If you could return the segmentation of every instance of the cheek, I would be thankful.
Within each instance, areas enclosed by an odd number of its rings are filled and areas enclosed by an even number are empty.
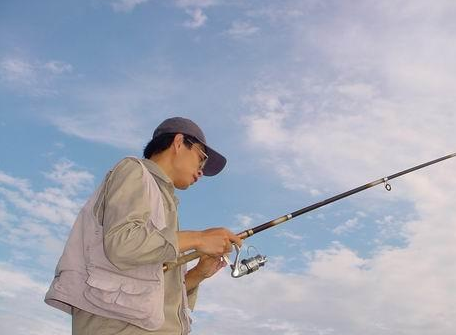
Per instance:
[[[176,178],[182,183],[187,183],[193,181],[193,175],[197,169],[196,167],[195,169],[195,163],[192,157],[181,157],[181,158],[175,161]]]

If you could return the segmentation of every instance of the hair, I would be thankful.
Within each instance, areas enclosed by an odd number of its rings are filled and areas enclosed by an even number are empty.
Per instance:
[[[158,154],[164,151],[170,147],[173,142],[175,137],[178,133],[167,133],[159,136],[150,140],[149,142],[145,147],[143,153],[144,158],[150,159],[154,155]],[[183,134],[184,138],[190,139],[194,142],[199,142],[194,137],[187,135]],[[187,148],[191,149],[191,144],[184,140],[184,144]]]

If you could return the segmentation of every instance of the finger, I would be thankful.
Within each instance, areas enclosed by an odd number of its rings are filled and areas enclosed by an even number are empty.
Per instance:
[[[222,257],[223,261],[228,264],[230,263],[230,260],[228,254],[224,254]]]
[[[225,245],[225,247],[224,254],[229,253],[233,252],[232,251],[232,246],[231,242],[227,242]]]
[[[240,247],[242,246],[242,239],[240,238],[236,235],[234,233],[230,232],[229,238],[231,242],[235,243],[236,244]]]
[[[227,264],[223,261],[218,264],[217,265],[217,271],[227,266]]]

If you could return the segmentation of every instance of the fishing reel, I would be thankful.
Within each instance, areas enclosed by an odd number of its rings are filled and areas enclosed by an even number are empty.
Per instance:
[[[245,259],[240,260],[241,249],[238,245],[234,245],[236,251],[236,255],[235,259],[234,264],[230,264],[231,270],[232,268],[231,275],[234,278],[238,278],[256,271],[265,264],[267,260],[266,256],[259,254],[255,256]],[[252,247],[247,248],[247,253],[249,253],[249,249]],[[230,263],[228,258],[228,264]],[[224,259],[227,260],[227,257]]]

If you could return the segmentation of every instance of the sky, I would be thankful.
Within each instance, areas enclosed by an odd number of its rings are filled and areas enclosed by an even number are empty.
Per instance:
[[[198,230],[221,226],[239,232],[368,182],[456,151],[456,20],[456,2],[449,0],[330,1],[302,0],[91,0],[45,1],[0,0],[0,330],[2,334],[71,334],[71,317],[44,304],[43,300],[76,214],[110,168],[125,156],[140,156],[155,127],[168,116],[189,117],[202,127],[210,144],[228,158],[228,165],[218,177],[204,178],[187,191],[178,191],[181,229]],[[392,191],[388,193],[381,185],[312,212],[254,236],[244,242],[269,258],[265,267],[248,276],[233,280],[227,268],[201,285],[192,324],[193,334],[376,335],[427,334],[452,335],[456,326],[456,199],[455,158],[391,181]]]

